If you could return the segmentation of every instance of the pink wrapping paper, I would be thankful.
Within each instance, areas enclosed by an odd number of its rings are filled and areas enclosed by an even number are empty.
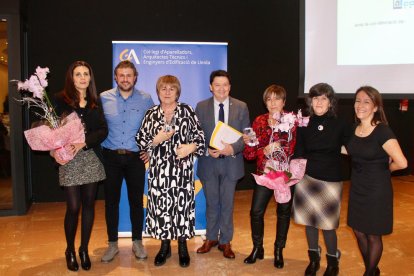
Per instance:
[[[289,187],[296,184],[303,178],[306,169],[306,165],[307,159],[294,159],[290,161],[289,170],[292,175],[290,179],[287,180],[285,176],[281,174],[281,176],[274,178],[271,174],[271,178],[266,174],[260,175],[252,174],[254,177],[257,184],[261,185],[270,189],[273,189],[275,198],[278,203],[284,203],[288,202],[291,198],[290,188]]]
[[[73,159],[73,154],[65,149],[64,146],[74,143],[81,143],[85,142],[84,128],[80,119],[75,112],[73,112],[65,118],[63,123],[58,129],[53,129],[48,126],[44,125],[37,127],[24,131],[24,134],[28,143],[32,150],[45,151],[56,150],[55,154],[58,154],[62,160],[68,161]]]

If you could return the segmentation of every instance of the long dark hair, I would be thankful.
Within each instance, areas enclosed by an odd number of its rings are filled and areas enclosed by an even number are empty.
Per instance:
[[[384,110],[383,105],[383,101],[381,95],[378,90],[370,86],[363,86],[359,88],[358,88],[354,96],[354,102],[355,102],[357,95],[361,92],[365,92],[369,98],[370,98],[374,105],[374,107],[377,107],[377,111],[375,112],[373,117],[371,121],[371,125],[375,125],[379,123],[384,123],[382,124],[388,125],[388,123]],[[355,116],[355,120],[357,123],[361,123],[360,119]]]
[[[91,66],[87,62],[83,61],[76,61],[70,65],[66,73],[65,85],[63,91],[63,97],[65,102],[72,107],[75,108],[79,107],[80,98],[79,94],[81,93],[74,87],[73,73],[75,68],[82,66],[89,68],[90,78],[90,82],[86,94],[88,103],[90,108],[96,108],[98,105],[98,98],[95,84],[94,75]]]

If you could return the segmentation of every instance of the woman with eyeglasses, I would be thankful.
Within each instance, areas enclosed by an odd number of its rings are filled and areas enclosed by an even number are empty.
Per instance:
[[[159,78],[156,85],[156,89],[160,104],[153,107],[147,111],[136,137],[137,143],[141,150],[148,152],[150,156],[148,180],[148,199],[146,223],[146,233],[155,238],[161,240],[161,247],[153,262],[157,266],[162,266],[171,255],[171,240],[178,240],[179,263],[181,267],[189,267],[190,261],[186,241],[194,236],[195,219],[194,184],[194,158],[204,153],[204,135],[196,115],[192,107],[178,101],[181,93],[181,86],[179,80],[175,76],[167,75]]]

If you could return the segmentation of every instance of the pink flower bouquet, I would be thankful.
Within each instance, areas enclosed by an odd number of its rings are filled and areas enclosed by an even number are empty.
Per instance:
[[[251,174],[254,176],[256,183],[270,189],[273,189],[275,198],[278,203],[286,203],[291,199],[290,186],[297,184],[303,177],[305,172],[307,159],[292,159],[289,164],[289,171],[278,171],[274,170],[272,162],[275,162],[275,160],[269,160],[266,167],[265,173],[262,175]]]
[[[48,68],[36,67],[36,73],[23,82],[19,81],[17,82],[18,90],[25,90],[31,92],[32,96],[23,96],[21,102],[28,105],[28,107],[34,106],[42,110],[42,113],[34,113],[46,121],[48,125],[44,125],[27,130],[24,132],[26,139],[32,150],[46,151],[55,150],[60,159],[67,161],[72,160],[74,156],[71,152],[66,151],[65,146],[74,143],[83,143],[85,140],[84,128],[80,118],[74,112],[62,120],[59,120],[45,90],[48,84],[46,77],[49,72]]]
[[[76,143],[81,143],[85,142],[84,128],[80,119],[75,112],[73,112],[65,118],[63,123],[61,123],[59,127],[54,129],[46,125],[43,125],[24,131],[24,134],[28,143],[32,150],[45,151],[55,150],[59,157],[63,160],[68,161],[73,159],[73,154],[65,149],[65,145]]]

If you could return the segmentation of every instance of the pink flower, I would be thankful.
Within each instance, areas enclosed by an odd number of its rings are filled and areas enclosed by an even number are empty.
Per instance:
[[[41,99],[43,99],[44,95],[44,88],[47,87],[48,83],[46,77],[49,72],[49,68],[42,68],[38,66],[36,69],[36,73],[29,78],[30,79],[23,82],[18,81],[18,89],[21,90],[27,90],[33,93],[33,97]]]
[[[277,171],[270,168],[268,169],[268,173],[261,175],[252,174],[254,177],[257,184],[274,190],[274,195],[277,202],[281,203],[285,203],[289,201],[291,197],[290,190],[289,186],[295,185],[303,178],[306,168],[306,159],[295,159],[290,162],[289,167],[289,171]]]
[[[278,125],[277,126],[278,129],[283,132],[288,132],[291,128],[291,124],[287,122],[282,122],[284,123],[281,123]]]
[[[18,81],[18,90],[28,90],[29,88],[29,83],[28,85],[29,81],[28,80],[24,81],[26,82]]]
[[[19,81],[17,85],[18,90],[26,90],[32,92],[32,96],[23,95],[21,102],[27,104],[29,108],[33,106],[37,107],[43,110],[43,113],[35,113],[49,122],[50,126],[54,128],[58,128],[59,124],[58,119],[59,119],[51,105],[50,101],[46,92],[45,88],[48,84],[46,77],[49,72],[49,68],[42,68],[38,66],[34,75],[27,79],[23,82]]]
[[[296,116],[292,113],[287,113],[283,115],[281,119],[281,122],[284,123],[292,124],[292,125],[294,124],[296,120]]]
[[[306,127],[308,125],[309,121],[309,117],[301,117],[303,118],[299,118],[298,121],[298,126],[301,127]]]
[[[304,117],[303,118],[302,113],[300,109],[297,114],[298,124],[299,127],[306,127],[308,125],[309,121],[309,117]]]
[[[274,119],[278,121],[279,121],[281,116],[280,112],[275,112],[272,117],[274,118],[272,119]]]
[[[42,87],[44,88],[48,86],[48,83],[46,78],[48,73],[50,72],[49,69],[50,68],[44,67],[46,68],[41,68],[39,65],[36,69],[36,74]]]
[[[43,98],[44,90],[44,88],[39,81],[39,80],[37,77],[37,76],[32,75],[29,80],[28,83],[29,88],[28,90],[32,92],[34,97],[41,99]]]
[[[288,175],[283,171],[270,171],[270,172],[266,174],[266,178],[267,177],[273,180],[277,178],[283,178],[283,179],[286,183],[289,179]]]

